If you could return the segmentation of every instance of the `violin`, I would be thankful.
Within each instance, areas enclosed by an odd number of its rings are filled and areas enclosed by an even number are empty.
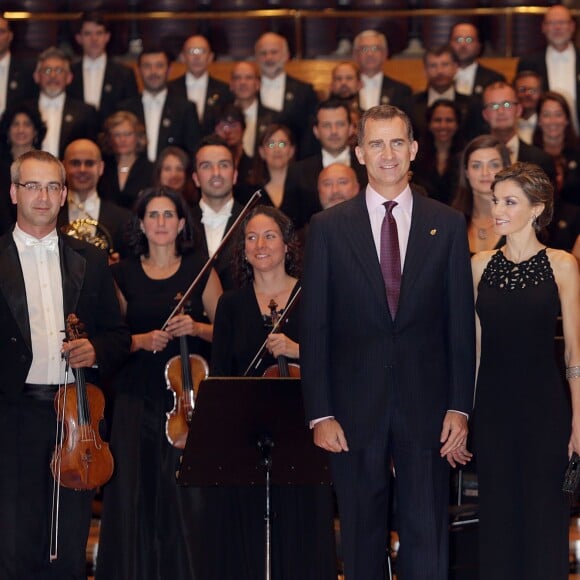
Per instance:
[[[100,438],[99,423],[103,420],[105,403],[103,393],[97,386],[86,382],[83,368],[74,369],[75,383],[63,385],[55,395],[55,407],[57,414],[59,441],[55,447],[50,465],[55,481],[61,486],[77,490],[87,490],[94,489],[106,483],[113,474],[114,462],[107,443]],[[82,330],[83,326],[74,312],[67,317],[66,332],[68,341],[86,337]]]
[[[271,378],[282,377],[300,378],[300,366],[295,363],[288,363],[287,357],[283,355],[279,355],[277,358],[277,364],[269,366],[264,372],[262,376]],[[268,307],[270,310],[270,316],[273,329],[278,328],[281,322],[280,318],[280,314],[277,309],[278,305],[273,299],[269,302]]]
[[[198,355],[189,353],[187,342],[187,336],[179,336],[180,355],[173,357],[166,363],[165,374],[167,389],[172,392],[174,405],[172,410],[166,413],[166,437],[171,445],[180,449],[184,449],[195,404],[195,398],[200,383],[209,375],[209,368],[204,358]],[[178,293],[174,299],[182,301],[182,294]],[[191,304],[185,301],[184,305]]]

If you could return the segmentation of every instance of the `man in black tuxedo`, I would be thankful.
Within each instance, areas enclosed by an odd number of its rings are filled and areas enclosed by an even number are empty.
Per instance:
[[[148,47],[141,52],[138,58],[138,68],[143,86],[143,94],[118,103],[118,110],[124,110],[134,113],[145,125],[148,143],[148,158],[153,163],[161,151],[166,147],[171,145],[180,147],[192,155],[196,148],[201,135],[198,117],[194,104],[183,97],[169,90],[167,84],[170,65],[169,55],[162,49],[155,47]]]
[[[81,60],[73,64],[71,68],[73,78],[67,89],[67,93],[71,96],[95,107],[99,114],[99,123],[100,127],[109,115],[116,111],[118,102],[138,95],[138,91],[135,76],[132,69],[119,63],[108,57],[106,49],[110,39],[110,31],[108,23],[100,13],[94,12],[87,12],[82,15],[78,32],[75,36],[76,42],[81,46],[83,54]]]
[[[66,171],[68,190],[67,203],[62,207],[58,217],[58,227],[87,218],[97,221],[100,229],[104,234],[105,240],[108,244],[109,260],[113,263],[126,256],[127,247],[124,236],[127,226],[131,218],[131,213],[128,209],[120,207],[111,201],[100,197],[97,191],[97,186],[99,179],[103,173],[104,165],[100,150],[94,142],[86,139],[80,139],[69,144],[65,150],[63,162]],[[85,241],[91,241],[97,232],[97,227],[90,226]]]
[[[66,146],[75,139],[84,138],[96,140],[98,131],[98,116],[95,108],[66,94],[66,88],[72,81],[72,76],[69,57],[60,49],[51,46],[39,55],[37,64],[33,77],[40,88],[40,94],[37,101],[31,101],[27,104],[38,109],[47,127],[46,135],[40,148],[61,159]]]
[[[309,132],[318,100],[317,96],[311,84],[301,81],[285,72],[285,66],[290,56],[288,44],[285,38],[277,34],[269,32],[259,37],[255,44],[255,58],[261,73],[260,102],[266,107],[275,111],[282,113],[283,122],[292,130],[298,147],[297,157],[302,158],[310,154],[311,145]]]
[[[517,72],[530,70],[538,73],[543,80],[543,89],[558,92],[565,97],[569,105],[573,118],[574,126],[578,132],[578,120],[580,116],[580,50],[574,46],[574,37],[576,26],[569,8],[560,4],[556,4],[548,9],[544,16],[542,31],[546,38],[547,46],[545,50],[522,56],[519,60],[517,66]]]
[[[105,253],[84,242],[58,233],[56,226],[58,212],[66,200],[65,171],[61,163],[47,152],[31,151],[21,156],[12,166],[11,201],[17,205],[17,222],[14,229],[0,238],[0,360],[3,364],[0,385],[0,535],[0,578],[57,580],[86,577],[86,545],[91,519],[91,505],[94,491],[78,491],[61,487],[57,560],[49,562],[49,549],[53,479],[49,465],[55,444],[56,424],[54,397],[58,387],[65,380],[64,363],[60,353],[65,353],[72,369],[85,368],[86,381],[98,384],[101,378],[111,374],[129,353],[131,337],[122,319]],[[64,343],[65,318],[72,313],[76,314],[84,326],[87,336]]]
[[[341,99],[329,99],[320,103],[317,108],[315,123],[312,131],[318,143],[318,150],[314,155],[296,162],[289,166],[285,184],[284,200],[288,200],[287,211],[288,215],[293,221],[295,226],[299,229],[305,226],[313,215],[322,209],[318,194],[318,177],[323,168],[334,163],[342,163],[354,169],[360,184],[364,186],[367,181],[365,168],[360,164],[349,144],[355,129],[351,121],[350,110],[347,102]]]
[[[374,106],[391,104],[400,108],[408,114],[412,114],[412,91],[411,87],[384,74],[383,66],[389,56],[387,39],[385,35],[375,30],[366,30],[361,32],[355,37],[353,45],[353,59],[360,69],[362,85],[359,95],[360,109],[364,111]]]
[[[412,191],[408,182],[409,165],[418,150],[409,118],[393,106],[378,106],[364,113],[359,126],[357,157],[367,168],[369,185],[357,197],[312,216],[305,255],[301,317],[300,362],[306,417],[314,431],[314,443],[329,451],[340,516],[346,580],[384,580],[386,572],[389,482],[391,465],[395,473],[400,549],[397,558],[398,575],[407,580],[448,580],[448,464],[465,458],[456,457],[467,434],[467,415],[472,410],[475,358],[473,291],[465,218],[453,209]],[[382,233],[391,233],[390,243]],[[397,206],[386,208],[392,200]]]
[[[539,148],[533,145],[529,145],[519,138],[517,134],[517,121],[521,112],[521,105],[518,101],[514,88],[507,83],[497,82],[486,87],[483,94],[483,117],[490,127],[490,132],[506,145],[510,153],[510,159],[512,163],[518,161],[534,163],[540,166],[546,173],[552,182],[555,183],[556,175],[555,165],[552,157]]]
[[[17,59],[11,54],[10,47],[13,40],[13,33],[10,27],[9,21],[4,18],[0,17],[0,115],[12,104],[35,98],[38,94],[38,90],[32,80],[34,69],[34,63],[26,61],[22,59]]]
[[[233,102],[233,97],[230,91],[228,84],[208,74],[208,68],[214,59],[214,54],[207,39],[200,35],[195,35],[188,38],[184,43],[181,53],[181,57],[187,68],[186,73],[168,83],[169,89],[182,97],[186,98],[195,104],[200,123],[202,137],[213,132],[215,112],[224,105]]]
[[[417,136],[420,140],[427,130],[427,123],[426,112],[428,107],[438,100],[445,99],[453,101],[457,106],[461,114],[460,125],[460,130],[469,138],[479,135],[483,130],[483,123],[481,117],[481,104],[469,96],[459,93],[455,90],[454,81],[458,66],[455,56],[450,46],[446,45],[426,50],[423,56],[424,69],[427,82],[427,89],[413,95],[413,109],[412,122]]]
[[[482,51],[482,46],[478,29],[474,24],[466,22],[460,22],[451,27],[448,42],[455,56],[458,66],[455,76],[455,87],[458,93],[481,99],[485,87],[494,82],[506,80],[504,76],[496,71],[482,65],[478,59]]]
[[[193,181],[200,190],[201,198],[199,204],[192,209],[192,214],[209,256],[213,255],[224,237],[242,211],[242,206],[234,199],[233,189],[237,176],[233,155],[224,139],[216,135],[209,135],[202,139],[193,159],[194,163]],[[234,285],[231,268],[233,245],[233,240],[230,240],[218,256],[214,264],[215,269],[219,277],[224,290],[231,289]]]

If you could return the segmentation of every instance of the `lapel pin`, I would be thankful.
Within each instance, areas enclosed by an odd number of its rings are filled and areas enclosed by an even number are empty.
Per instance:
[[[65,114],[64,120],[66,123],[70,123],[74,121],[73,115],[69,114],[67,114],[66,116]]]
[[[104,90],[105,92],[110,93],[112,90],[112,85],[108,83],[104,85]]]
[[[9,85],[10,89],[14,90],[18,88],[18,84],[16,80],[12,80]]]
[[[168,118],[164,118],[162,121],[162,123],[163,127],[167,128],[171,126],[171,120]]]
[[[430,234],[431,236],[435,236],[437,233],[437,228],[436,230],[435,228],[430,230]]]

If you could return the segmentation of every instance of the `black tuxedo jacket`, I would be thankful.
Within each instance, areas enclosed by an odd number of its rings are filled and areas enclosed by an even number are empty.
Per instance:
[[[101,126],[107,117],[117,110],[117,104],[121,101],[134,97],[138,95],[138,89],[134,73],[132,69],[117,62],[108,57],[107,59],[101,94],[100,106],[98,111],[99,117],[99,126]],[[73,79],[67,90],[67,94],[79,100],[84,100],[84,85],[82,60],[73,64],[71,68],[73,75]]]
[[[63,159],[66,146],[73,141],[79,139],[87,139],[95,141],[97,138],[99,125],[97,111],[92,105],[87,105],[84,101],[73,98],[67,95],[65,101],[63,112],[59,142],[59,158]],[[28,106],[38,109],[38,100],[27,101]]]
[[[404,264],[398,310],[395,319],[391,317],[363,190],[358,196],[313,216],[310,224],[305,255],[301,305],[301,376],[307,421],[332,415],[340,422],[351,450],[361,449],[385,427],[390,410],[395,409],[401,421],[397,423],[408,427],[408,439],[425,449],[438,449],[442,422],[447,410],[471,412],[473,399],[475,356],[474,311],[471,269],[464,216],[441,203],[414,193],[411,226]]]
[[[550,90],[546,60],[546,50],[542,51],[533,53],[532,54],[520,57],[517,66],[517,73],[527,70],[534,71],[540,75],[543,80],[543,90]],[[576,87],[576,96],[577,94],[576,104],[578,116],[580,119],[580,49],[576,48],[575,50],[576,56],[576,69],[575,73]]]
[[[166,147],[171,145],[180,147],[192,156],[196,148],[201,135],[200,127],[195,105],[191,102],[168,90],[161,117],[158,142],[157,155]],[[118,103],[118,110],[126,110],[132,112],[145,124],[145,118],[141,95],[140,95]]]
[[[33,79],[33,74],[35,67],[35,63],[23,59],[19,59],[11,55],[10,64],[8,71],[8,78],[6,100],[6,108],[22,102],[28,100],[38,98],[38,87]]]
[[[499,82],[500,81],[505,82],[505,76],[494,70],[484,66],[479,63],[478,62],[475,76],[472,96],[481,99],[485,87],[495,82]]]
[[[129,352],[131,338],[128,329],[123,322],[114,288],[112,276],[108,267],[105,253],[84,242],[60,234],[59,245],[63,287],[64,315],[75,313],[84,324],[89,339],[95,349],[100,375],[108,376],[121,364]],[[0,383],[0,400],[16,400],[20,397],[32,360],[32,350],[29,319],[24,281],[17,250],[11,232],[0,238],[0,359],[3,363],[3,379]]]
[[[199,118],[201,134],[203,136],[213,133],[215,124],[215,118],[219,111],[225,104],[231,103],[235,100],[230,90],[228,84],[209,75],[207,90],[205,100],[205,108],[203,118]],[[177,95],[187,100],[187,90],[185,82],[185,74],[168,83],[168,88]]]
[[[309,221],[312,215],[322,210],[318,195],[318,177],[323,168],[322,152],[320,148],[316,154],[296,162],[289,166],[284,189],[284,203],[287,208],[288,214],[298,229],[304,227]],[[353,150],[351,150],[351,166],[356,173],[360,187],[365,187],[368,179],[366,168],[359,163]]]
[[[556,171],[554,162],[551,156],[538,147],[530,145],[519,139],[519,148],[517,161],[533,163],[540,166],[545,171],[547,175],[554,184],[556,183]]]
[[[232,289],[236,287],[232,275],[232,269],[231,265],[235,240],[235,233],[226,244],[214,262],[213,266],[221,282],[224,291]],[[208,254],[207,243],[204,227],[201,222],[202,216],[201,207],[197,204],[192,208],[191,212],[198,239],[198,243],[201,243],[206,254]],[[226,225],[226,232],[228,232],[241,212],[243,207],[239,202],[235,201],[232,208],[232,213]]]
[[[104,228],[111,239],[112,247],[123,259],[127,254],[127,245],[125,239],[125,232],[132,215],[130,211],[117,205],[109,200],[101,198],[99,215],[95,218]],[[68,204],[65,204],[59,213],[57,223],[57,227],[62,227],[70,222],[68,211]]]

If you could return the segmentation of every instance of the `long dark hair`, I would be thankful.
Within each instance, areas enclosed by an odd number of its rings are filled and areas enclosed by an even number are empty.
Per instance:
[[[565,128],[563,150],[574,150],[578,145],[578,139],[574,128],[569,105],[565,98],[559,93],[552,91],[547,91],[541,95],[537,105],[537,114],[538,120],[533,135],[533,144],[543,149],[544,144],[543,139],[543,132],[539,124],[539,119],[542,107],[548,101],[553,101],[559,104],[563,111],[568,123]]]
[[[159,197],[166,197],[174,203],[179,219],[185,218],[185,224],[175,240],[175,245],[176,255],[183,255],[193,250],[196,238],[194,232],[191,216],[183,198],[179,193],[164,187],[156,187],[143,190],[138,197],[134,207],[132,220],[131,220],[127,237],[128,244],[132,254],[136,257],[149,255],[149,244],[147,238],[141,228],[141,222],[144,218],[147,206],[152,199]]]
[[[252,173],[249,180],[251,185],[258,187],[262,186],[269,181],[270,177],[267,165],[258,153],[254,158]],[[295,140],[291,131],[286,125],[278,124],[270,124],[258,137],[258,145],[261,147],[267,147],[270,140],[277,131],[281,131],[285,134],[290,145],[295,147]]]
[[[253,268],[245,258],[245,242],[247,225],[251,219],[257,215],[264,215],[274,220],[280,229],[283,241],[287,246],[287,251],[285,259],[285,270],[288,275],[299,278],[301,274],[302,260],[301,247],[292,222],[283,212],[276,208],[269,206],[259,205],[246,216],[236,234],[232,262],[233,277],[237,285],[241,287],[251,284],[254,278]]]
[[[510,165],[509,151],[501,141],[492,135],[480,135],[468,143],[463,152],[460,169],[459,183],[456,195],[452,203],[452,207],[463,213],[469,222],[473,209],[473,190],[467,178],[467,166],[471,155],[476,151],[482,149],[492,148],[497,150],[503,163],[504,168]]]
[[[0,122],[0,142],[7,151],[10,151],[11,145],[9,142],[9,134],[10,128],[17,115],[22,114],[27,116],[32,124],[36,133],[32,144],[34,149],[39,149],[46,135],[47,130],[46,125],[42,118],[38,109],[21,103],[8,107],[4,113]]]

